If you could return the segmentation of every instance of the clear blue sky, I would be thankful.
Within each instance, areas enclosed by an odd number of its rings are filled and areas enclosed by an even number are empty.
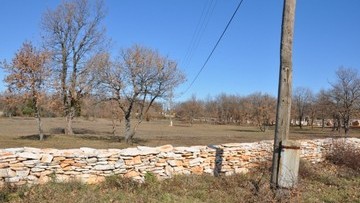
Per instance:
[[[171,0],[158,0],[154,1],[140,0],[106,0],[108,12],[105,22],[107,29],[107,35],[113,40],[113,52],[117,53],[120,48],[130,46],[135,43],[156,49],[161,53],[177,60],[181,69],[186,73],[188,81],[176,90],[176,94],[180,95],[189,85],[201,67],[226,25],[237,5],[240,0]],[[187,93],[175,99],[182,101],[194,94],[199,98],[204,98],[222,93],[245,95],[259,91],[277,95],[279,64],[280,35],[283,0],[244,0],[243,4],[211,59],[192,87]],[[303,86],[311,88],[314,92],[329,88],[329,81],[334,81],[336,68],[342,66],[360,69],[360,0],[297,0],[293,57],[293,87]],[[61,2],[57,0],[1,0],[0,15],[0,59],[10,60],[25,40],[31,40],[36,44],[40,44],[40,22],[42,14],[48,7],[53,8]],[[193,36],[198,26],[204,9],[209,8],[213,11],[206,19],[208,23],[201,30],[202,35],[194,49]],[[0,91],[5,91],[5,85],[1,81]],[[3,80],[4,72],[0,70],[0,79]]]

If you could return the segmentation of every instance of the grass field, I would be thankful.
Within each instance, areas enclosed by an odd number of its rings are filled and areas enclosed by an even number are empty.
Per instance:
[[[65,123],[65,118],[43,118],[43,127],[47,138],[43,141],[38,141],[36,120],[33,118],[15,118],[0,118],[0,148],[22,147],[55,148],[63,149],[68,148],[91,147],[96,148],[123,148],[128,147],[122,139],[124,123],[117,123],[117,136],[112,136],[112,125],[111,120],[104,119],[88,120],[80,118],[76,118],[73,125],[75,134],[74,136],[67,136],[63,134]],[[219,144],[237,142],[251,142],[263,140],[273,140],[274,134],[274,128],[270,127],[265,133],[260,131],[257,127],[249,126],[225,125],[196,124],[192,126],[176,121],[171,128],[168,120],[156,120],[156,121],[144,122],[141,124],[135,137],[135,145],[157,146],[167,144],[171,144],[175,146],[185,146],[198,145]],[[311,139],[342,136],[337,132],[334,132],[329,128],[322,130],[319,128],[312,129],[308,127],[301,129],[298,127],[292,127],[290,133],[290,139]],[[355,137],[360,137],[360,129],[351,129],[350,136]]]
[[[131,180],[116,176],[108,176],[105,182],[94,185],[85,185],[78,182],[58,183],[51,181],[47,184],[30,187],[23,186],[18,188],[8,185],[0,189],[0,202],[80,202],[192,202],[278,202],[270,188],[270,171],[268,165],[246,174],[216,177],[205,175],[178,176],[162,181],[157,181],[151,173],[146,175],[144,184],[140,184]],[[283,202],[360,202],[360,167],[359,163],[360,151],[344,146],[325,162],[314,164],[303,161],[300,164],[298,187],[290,191],[290,195]],[[74,122],[75,136],[67,136],[63,135],[64,120],[60,118],[44,118],[44,126],[47,137],[45,141],[38,141],[36,134],[36,121],[32,118],[1,118],[0,123],[0,148],[27,146],[46,148],[77,148],[83,146],[99,148],[118,148],[129,147],[123,142],[119,142],[118,138],[111,135],[112,128],[111,121],[103,119],[93,121],[78,119]],[[249,142],[269,139],[273,139],[274,128],[264,133],[259,131],[256,127],[197,124],[191,127],[184,124],[175,122],[175,126],[169,127],[167,121],[144,122],[136,136],[137,140],[136,144],[153,146],[165,144],[171,144],[178,146],[216,144],[232,142]],[[292,139],[306,139],[332,137],[339,137],[339,135],[326,128],[323,132],[320,128],[306,128],[301,130],[294,126],[290,135]],[[360,129],[351,129],[351,136],[360,137]],[[117,130],[122,134],[122,126]]]

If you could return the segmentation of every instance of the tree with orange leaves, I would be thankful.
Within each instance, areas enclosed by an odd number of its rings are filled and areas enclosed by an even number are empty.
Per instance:
[[[15,55],[10,64],[3,62],[3,68],[7,71],[8,75],[6,76],[5,81],[8,85],[9,92],[15,92],[24,95],[24,99],[30,99],[38,122],[39,140],[43,140],[43,134],[41,118],[40,109],[40,100],[41,94],[45,86],[46,79],[50,76],[50,70],[47,65],[50,54],[46,51],[41,51],[37,49],[33,46],[31,42],[25,42],[19,50]]]

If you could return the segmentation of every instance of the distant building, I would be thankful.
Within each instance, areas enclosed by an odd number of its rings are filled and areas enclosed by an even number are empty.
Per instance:
[[[354,127],[360,127],[360,119],[352,119],[351,122],[351,126]]]

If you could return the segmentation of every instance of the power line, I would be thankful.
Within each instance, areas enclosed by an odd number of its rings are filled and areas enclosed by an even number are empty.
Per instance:
[[[212,0],[207,2],[209,3],[205,5],[202,11],[201,17],[200,18],[193,35],[186,54],[183,61],[183,66],[187,66],[190,62],[193,56],[193,55],[197,48],[199,44],[209,22],[217,2],[217,1]]]
[[[233,14],[228,22],[226,26],[216,43],[212,50],[205,61],[203,65],[195,77],[192,81],[189,86],[181,95],[185,94],[192,86],[195,82],[207,64],[214,52],[218,45],[222,39],[228,28],[236,14],[242,4],[243,0],[241,0],[238,5]]]

